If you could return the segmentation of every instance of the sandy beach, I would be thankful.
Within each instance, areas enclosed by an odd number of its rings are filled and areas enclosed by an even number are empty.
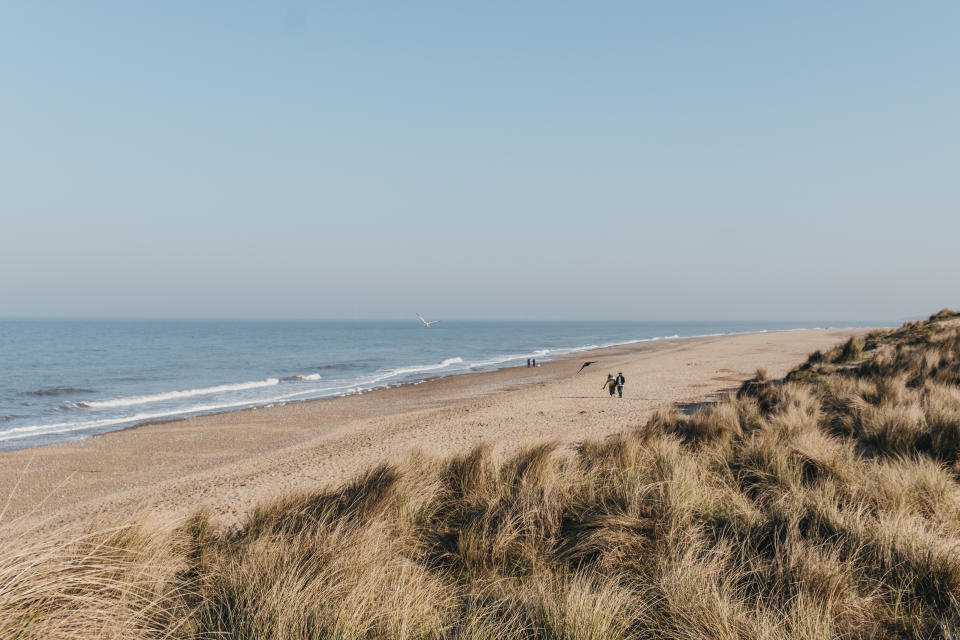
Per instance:
[[[568,451],[587,438],[600,438],[642,423],[659,407],[678,405],[688,410],[731,390],[761,367],[774,377],[782,376],[814,350],[827,348],[866,329],[790,331],[648,342],[582,353],[535,368],[516,367],[490,372],[452,376],[359,395],[219,414],[135,427],[71,443],[0,453],[0,495],[7,504],[2,521],[8,534],[36,528],[50,529],[96,521],[114,523],[145,517],[170,522],[201,507],[209,508],[223,526],[233,524],[257,502],[288,491],[339,483],[371,465],[416,450],[442,456],[486,441],[502,454],[533,441],[556,440]],[[623,399],[609,398],[602,386],[607,373],[623,372],[627,380]],[[577,376],[576,371],[585,360],[598,361]]]

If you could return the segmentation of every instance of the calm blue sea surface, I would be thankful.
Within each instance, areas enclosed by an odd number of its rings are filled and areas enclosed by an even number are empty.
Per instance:
[[[447,322],[426,329],[415,319],[411,322],[233,322],[0,320],[0,451],[76,439],[149,421],[361,392],[446,375],[524,364],[529,356],[544,362],[555,356],[601,346],[661,338],[827,326],[854,326],[858,323],[629,323]]]

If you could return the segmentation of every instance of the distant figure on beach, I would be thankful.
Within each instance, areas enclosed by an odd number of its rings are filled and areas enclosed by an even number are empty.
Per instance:
[[[531,366],[531,360],[529,357],[527,360],[527,368],[530,368]]]
[[[623,388],[625,382],[625,378],[622,373],[623,372],[619,372],[615,380],[618,394],[619,397],[622,398]]]
[[[532,358],[532,366],[535,367],[537,366],[535,357],[533,360]]]
[[[616,391],[617,384],[616,380],[612,375],[608,373],[607,381],[603,384],[608,388],[610,397],[613,397]]]

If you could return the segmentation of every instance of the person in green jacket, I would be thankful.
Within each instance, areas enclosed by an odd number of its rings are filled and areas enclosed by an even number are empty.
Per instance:
[[[617,382],[615,378],[610,374],[608,373],[607,381],[603,384],[608,387],[610,397],[614,396],[616,392]]]

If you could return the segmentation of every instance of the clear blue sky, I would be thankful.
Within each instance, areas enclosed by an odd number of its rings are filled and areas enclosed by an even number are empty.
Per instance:
[[[395,318],[421,312],[442,319],[897,319],[960,304],[960,2],[480,2],[474,3],[12,2],[0,4],[0,316],[307,318]]]

